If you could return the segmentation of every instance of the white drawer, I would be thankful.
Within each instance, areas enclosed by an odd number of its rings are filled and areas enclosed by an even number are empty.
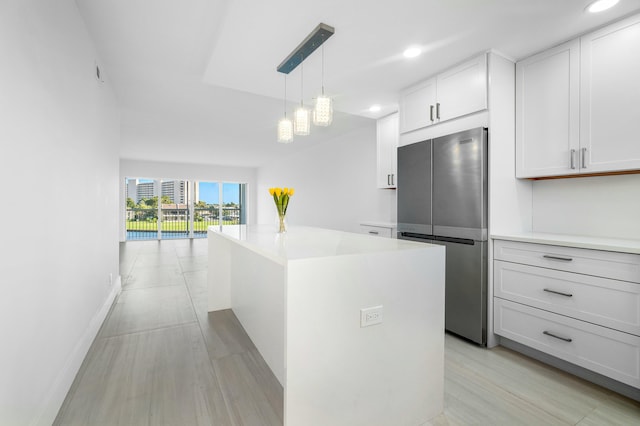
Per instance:
[[[361,233],[366,234],[383,237],[392,238],[392,228],[364,225],[360,224],[360,229]]]
[[[494,259],[578,273],[640,283],[640,255],[634,254],[613,252],[558,246],[500,240],[494,240]]]
[[[631,283],[603,278],[495,260],[494,265],[494,296],[532,306],[640,336],[640,284]]]
[[[640,337],[609,329],[498,298],[495,298],[494,308],[494,332],[499,335],[604,375],[640,389]]]

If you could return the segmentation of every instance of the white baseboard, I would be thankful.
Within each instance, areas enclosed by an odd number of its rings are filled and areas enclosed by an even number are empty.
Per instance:
[[[120,292],[122,287],[121,276],[118,276],[110,293],[99,311],[94,315],[82,337],[75,346],[69,357],[57,377],[48,395],[30,425],[38,426],[40,425],[47,426],[53,423],[78,372],[112,305],[116,297]]]

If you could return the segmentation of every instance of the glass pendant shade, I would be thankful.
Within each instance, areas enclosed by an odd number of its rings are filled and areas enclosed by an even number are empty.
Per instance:
[[[321,95],[316,98],[316,102],[315,107],[313,113],[313,121],[314,125],[319,126],[328,126],[332,123],[333,114],[332,101],[330,97],[323,95]]]
[[[289,143],[293,141],[293,125],[292,121],[285,116],[285,117],[281,119],[278,123],[278,142],[283,143]]]
[[[310,111],[303,106],[301,106],[295,110],[294,117],[294,135],[310,135]]]

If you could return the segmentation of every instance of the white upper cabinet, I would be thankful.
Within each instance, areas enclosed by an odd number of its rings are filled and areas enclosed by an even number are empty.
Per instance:
[[[442,73],[433,78],[426,80],[403,91],[400,97],[400,133],[405,133],[482,110],[487,108],[487,66],[486,53]]]
[[[397,165],[397,151],[399,135],[398,124],[398,112],[377,120],[377,184],[378,188],[396,188],[397,180],[397,175],[396,171]]]
[[[578,157],[579,145],[579,112],[580,44],[579,40],[574,40],[519,62],[516,66],[516,177],[521,178],[573,174],[579,171]]]
[[[431,125],[435,122],[436,90],[436,79],[432,78],[408,89],[402,92],[400,102],[400,131],[404,133]]]
[[[640,133],[638,129],[640,114],[640,14],[619,22],[519,62],[516,67],[516,178],[532,178],[640,170]]]
[[[581,136],[582,162],[586,173],[640,169],[640,16],[635,16],[582,37],[581,64],[582,77],[581,86]]]
[[[486,55],[484,54],[471,60],[440,74],[436,78],[437,95],[436,110],[436,120],[443,121],[455,118],[488,108],[487,107],[487,66]]]

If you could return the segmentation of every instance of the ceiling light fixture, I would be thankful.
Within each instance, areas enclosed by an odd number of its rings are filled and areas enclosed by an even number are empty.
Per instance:
[[[591,13],[596,13],[601,12],[610,8],[616,5],[619,1],[620,0],[597,0],[589,4],[586,8],[586,10]]]
[[[278,142],[285,143],[289,143],[293,141],[293,124],[291,119],[287,118],[286,109],[287,98],[286,85],[286,73],[284,79],[284,116],[278,123]]]
[[[416,46],[412,46],[404,50],[403,55],[406,58],[414,58],[420,55],[422,52],[421,48]]]
[[[278,72],[288,74],[298,66],[330,37],[336,32],[333,27],[320,23],[287,57],[277,68]],[[328,126],[332,121],[333,110],[331,98],[324,95],[324,50],[323,48],[322,67],[322,88],[321,95],[316,98],[313,120],[315,125],[320,126]],[[293,130],[293,134],[298,135],[306,135],[310,134],[310,111],[304,107],[303,84],[303,70],[301,65],[301,99],[300,106],[294,113]]]
[[[322,46],[322,58],[321,81],[321,94],[316,99],[315,107],[313,113],[313,125],[325,127],[331,124],[333,116],[332,99],[324,94],[324,46]]]
[[[295,110],[294,117],[294,135],[300,135],[304,136],[310,134],[310,111],[304,107],[303,98],[303,65],[301,60],[301,99],[300,106]]]
[[[369,109],[369,111],[373,113],[380,112],[381,110],[381,106],[377,104],[373,104]]]

